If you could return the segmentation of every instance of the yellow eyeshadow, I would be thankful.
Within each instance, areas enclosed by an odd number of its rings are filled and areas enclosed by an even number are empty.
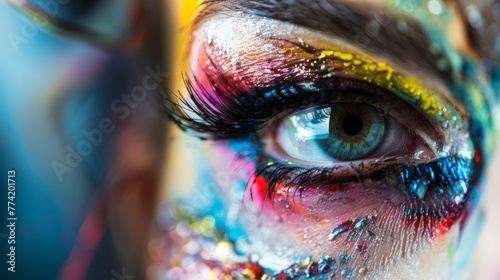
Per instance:
[[[363,55],[340,50],[321,50],[314,53],[315,57],[311,58],[309,62],[304,65],[315,72],[319,69],[325,72],[321,77],[326,78],[335,76],[339,71],[355,78],[363,80],[389,90],[399,95],[406,100],[418,106],[422,111],[440,122],[453,121],[458,121],[459,114],[449,105],[443,102],[437,94],[424,86],[416,78],[406,77],[399,73],[396,69],[384,62],[378,62]]]

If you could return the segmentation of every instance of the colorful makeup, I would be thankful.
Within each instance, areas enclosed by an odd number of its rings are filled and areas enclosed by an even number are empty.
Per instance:
[[[296,277],[329,277],[348,278],[364,275],[372,277],[414,255],[429,252],[434,244],[448,238],[446,234],[466,218],[471,206],[471,193],[475,192],[484,161],[484,144],[490,141],[487,95],[475,89],[478,82],[467,72],[454,73],[446,83],[426,76],[425,71],[410,74],[400,67],[405,61],[389,61],[334,40],[309,36],[306,31],[284,24],[249,17],[235,25],[230,19],[218,18],[207,21],[194,37],[189,75],[185,78],[189,95],[182,100],[183,104],[168,103],[170,117],[182,128],[211,141],[205,145],[199,160],[209,162],[208,172],[215,178],[227,178],[208,187],[201,182],[196,195],[176,204],[189,213],[173,219],[190,226],[189,233],[179,239],[203,247],[195,253],[181,254],[180,262],[190,259],[196,274],[205,271],[219,277],[245,277],[253,279],[288,279]],[[210,218],[209,234],[193,232],[193,225]],[[196,197],[205,197],[206,205],[198,205]],[[234,26],[222,33],[220,25]],[[478,112],[477,117],[466,112]],[[456,76],[463,78],[454,82]]]

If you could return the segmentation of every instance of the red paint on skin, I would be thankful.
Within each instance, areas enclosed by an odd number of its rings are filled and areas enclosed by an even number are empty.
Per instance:
[[[435,237],[437,237],[441,236],[450,230],[451,227],[459,220],[464,217],[463,204],[458,204],[454,202],[450,202],[448,205],[447,210],[448,211],[446,216],[438,221],[436,227],[435,233]]]
[[[476,150],[474,153],[474,160],[477,164],[478,163],[481,161],[481,155],[480,151]]]
[[[254,200],[262,201],[265,200],[268,190],[268,184],[264,176],[260,175],[255,179],[255,183],[251,190],[251,195]]]

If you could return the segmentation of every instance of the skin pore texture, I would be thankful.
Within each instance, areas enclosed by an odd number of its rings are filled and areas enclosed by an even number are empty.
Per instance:
[[[355,37],[356,29],[344,31],[337,26],[330,33],[321,29],[321,18],[306,20],[285,11],[293,5],[272,9],[265,5],[266,1],[249,1],[236,7],[212,3],[206,9],[207,15],[199,18],[193,29],[185,78],[187,90],[182,92],[181,103],[168,107],[170,116],[183,130],[207,140],[191,142],[191,147],[179,141],[172,144],[172,149],[185,151],[183,160],[173,159],[170,164],[184,166],[192,171],[191,182],[175,180],[170,204],[165,222],[168,226],[166,258],[168,279],[288,279],[292,278],[343,279],[446,279],[452,275],[456,252],[465,223],[476,202],[482,169],[492,148],[491,92],[474,60],[479,55],[467,40],[465,26],[456,5],[437,1],[352,2],[318,1],[320,10],[366,22],[366,30]],[[348,117],[355,117],[371,133],[381,132],[377,145],[365,145],[360,156],[342,160],[359,146],[332,136],[332,129],[340,130]],[[371,10],[380,17],[366,20],[363,13]],[[334,144],[336,148],[326,153],[319,148]],[[373,120],[378,120],[382,130],[373,129]],[[353,135],[358,130],[345,130]]]

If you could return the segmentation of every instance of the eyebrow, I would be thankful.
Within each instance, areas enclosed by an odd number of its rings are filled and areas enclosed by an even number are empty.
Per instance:
[[[333,35],[362,49],[389,58],[403,66],[408,66],[420,70],[429,75],[435,76],[445,83],[453,81],[452,65],[445,53],[443,46],[439,47],[439,42],[433,42],[421,25],[415,19],[396,16],[388,10],[366,3],[348,3],[329,0],[232,0],[210,0],[205,2],[205,9],[198,15],[197,24],[212,14],[223,14],[229,11],[242,12],[258,16],[288,22],[300,26]]]

